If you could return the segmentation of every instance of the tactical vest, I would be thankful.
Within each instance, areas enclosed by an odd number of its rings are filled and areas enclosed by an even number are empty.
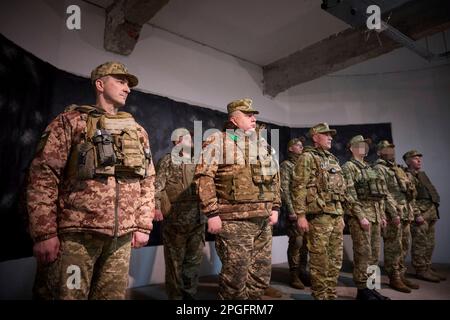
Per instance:
[[[407,201],[411,201],[415,198],[417,194],[414,186],[412,181],[411,180],[407,175],[407,174],[404,169],[397,165],[394,165],[389,168],[395,173],[395,175],[396,179],[401,192],[403,192],[406,196]]]
[[[270,156],[264,160],[258,159],[255,164],[250,163],[248,158],[249,152],[248,143],[246,143],[244,152],[245,164],[239,165],[219,165],[214,181],[218,198],[226,200],[230,202],[240,203],[257,202],[272,202],[275,198],[276,187],[274,181],[276,174],[271,175],[266,173],[271,169],[273,158]],[[224,141],[223,146],[225,146],[225,140],[228,134],[224,134]],[[225,150],[224,157],[226,152]]]
[[[355,189],[357,193],[359,200],[372,200],[377,201],[385,198],[388,192],[386,185],[383,182],[382,178],[378,175],[374,169],[367,165],[365,165],[358,161],[352,158],[351,162],[355,164],[360,170],[361,178],[354,182]]]
[[[312,202],[312,200],[316,200],[320,207],[325,207],[326,203],[334,201],[344,201],[345,199],[346,183],[340,166],[337,158],[333,156],[331,159],[321,156],[315,149],[311,149],[311,151],[308,151],[312,156],[315,162],[317,169],[315,173],[316,178],[314,183],[307,186],[307,202]],[[317,195],[314,195],[315,189],[317,187]],[[308,199],[309,198],[317,198],[315,199]]]
[[[151,159],[150,150],[144,150],[143,142],[140,141],[138,132],[140,129],[131,114],[124,112],[119,112],[115,115],[107,114],[98,109],[91,106],[81,106],[71,105],[65,111],[75,110],[87,115],[86,126],[81,138],[81,142],[72,147],[68,166],[68,172],[69,176],[74,176],[81,180],[88,180],[100,176],[115,176],[119,178],[142,178],[146,177],[146,170]]]
[[[417,200],[429,200],[433,202],[434,203],[439,203],[440,201],[440,197],[436,189],[424,171],[419,171],[417,174],[417,178],[419,183],[415,186],[417,186]]]
[[[182,172],[182,181],[177,180],[169,178],[166,182],[165,191],[171,203],[189,201],[194,201],[198,200],[197,192],[195,183],[193,183],[193,179],[195,171],[195,164],[179,164],[180,168],[179,168]]]

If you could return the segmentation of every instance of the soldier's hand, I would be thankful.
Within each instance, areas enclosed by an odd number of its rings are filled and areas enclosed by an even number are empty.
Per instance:
[[[398,226],[400,223],[400,216],[396,216],[396,217],[392,219],[392,224],[395,224],[393,225]]]
[[[162,211],[158,209],[155,209],[154,212],[154,220],[157,221],[162,221],[164,219]]]
[[[308,232],[309,230],[309,224],[306,218],[307,217],[299,217],[297,220],[297,226],[300,231],[304,232]]]
[[[381,219],[381,227],[382,229],[386,228],[387,224],[387,223],[386,219],[382,218],[384,219]]]
[[[222,222],[220,217],[218,216],[214,216],[216,217],[209,218],[208,221],[208,232],[212,234],[216,234],[220,232],[222,228]]]
[[[417,216],[415,219],[415,221],[418,225],[422,225],[425,221],[423,217],[421,216]]]
[[[143,233],[144,232],[135,231],[133,234],[132,240],[131,243],[132,248],[140,248],[144,246],[148,243],[149,238],[149,234]]]
[[[369,221],[365,218],[364,218],[360,220],[359,219],[359,223],[362,229],[366,231],[368,231],[370,227],[370,225]]]
[[[269,217],[269,225],[273,226],[274,225],[278,222],[278,211],[273,210],[272,212],[271,210],[271,215]]]
[[[44,264],[48,264],[56,260],[58,256],[60,247],[60,243],[59,239],[56,235],[55,237],[35,243],[33,247],[33,254],[36,258],[39,263]]]

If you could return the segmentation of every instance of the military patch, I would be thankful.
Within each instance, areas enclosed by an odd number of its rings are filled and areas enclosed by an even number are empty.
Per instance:
[[[50,131],[47,131],[43,133],[37,146],[36,153],[37,154],[39,154],[44,148],[48,140],[49,134],[50,136]]]

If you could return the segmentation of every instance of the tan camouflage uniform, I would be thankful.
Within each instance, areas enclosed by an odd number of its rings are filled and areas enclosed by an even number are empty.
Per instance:
[[[395,163],[383,160],[378,158],[374,165],[374,169],[378,171],[385,179],[388,191],[387,198],[385,202],[385,206],[387,214],[387,225],[384,236],[384,267],[389,277],[395,279],[399,277],[404,281],[405,273],[407,269],[405,260],[410,244],[410,224],[414,216],[411,201],[413,201],[416,192],[414,186],[404,170]],[[401,221],[398,226],[392,223],[392,219],[399,215]]]
[[[280,175],[281,197],[283,206],[287,212],[287,218],[286,231],[289,238],[289,243],[287,251],[288,263],[290,272],[297,275],[301,272],[306,273],[308,259],[307,238],[302,231],[299,230],[297,226],[297,216],[294,209],[291,196],[291,182],[295,163],[300,155],[292,152],[288,152],[288,159],[284,161],[280,164]]]
[[[38,266],[38,270],[43,272],[37,276],[34,292],[39,295],[46,292],[48,295],[42,298],[67,299],[123,299],[127,288],[131,238],[131,233],[137,231],[149,234],[152,228],[154,204],[154,180],[155,172],[151,158],[145,162],[145,178],[116,176],[98,176],[83,181],[73,174],[70,160],[76,146],[87,140],[86,133],[88,114],[77,109],[69,108],[69,110],[60,114],[47,127],[42,137],[35,158],[31,163],[27,191],[27,201],[31,237],[36,242],[58,236],[60,243],[60,255],[51,265]],[[93,70],[92,81],[104,75],[115,74],[125,75],[128,79],[130,88],[137,84],[137,78],[129,73],[121,63],[106,63]],[[147,132],[133,121],[137,132],[137,138],[140,144],[140,154],[151,153]],[[80,288],[68,289],[68,280],[72,279],[68,267],[73,264],[79,267],[81,279]],[[98,113],[103,114],[102,110],[96,109]]]
[[[217,132],[209,137],[204,145],[203,152],[203,162],[196,166],[195,180],[198,187],[201,211],[208,217],[219,215],[222,221],[222,231],[216,235],[216,250],[223,265],[219,277],[219,299],[260,299],[270,282],[271,270],[272,229],[269,223],[269,217],[272,210],[280,210],[280,201],[278,175],[272,176],[272,182],[264,187],[272,190],[273,200],[247,200],[254,199],[258,196],[258,192],[250,191],[240,185],[257,187],[251,178],[241,172],[249,169],[254,170],[260,170],[260,166],[249,165],[248,141],[243,151],[239,146],[239,142],[248,140],[244,135]],[[206,162],[205,157],[212,148],[215,160],[211,162]],[[247,99],[237,101],[238,105],[248,108],[250,104]],[[267,150],[267,144],[263,141],[257,146]],[[232,185],[220,182],[231,178]],[[231,200],[226,198],[239,197],[243,197],[237,200]],[[267,158],[260,161],[272,160],[269,153]],[[225,157],[230,157],[232,161],[225,161]]]
[[[343,204],[348,205],[351,210],[357,211],[359,208],[354,199],[347,193],[345,180],[337,158],[329,152],[319,148],[306,147],[295,165],[291,190],[293,201],[294,209],[298,217],[306,217],[309,223],[308,246],[310,257],[311,288],[313,297],[320,300],[337,298],[336,288],[343,257],[343,230],[344,226],[343,215],[344,211]]]
[[[356,214],[351,216],[348,221],[351,235],[353,242],[353,279],[357,288],[362,289],[367,288],[367,269],[369,265],[378,265],[379,254],[380,250],[381,226],[381,222],[385,217],[383,203],[383,199],[379,197],[375,197],[371,198],[367,195],[363,194],[357,186],[362,185],[366,185],[369,183],[363,175],[362,170],[378,175],[370,166],[367,162],[361,162],[353,158],[342,166],[344,175],[346,179],[347,185],[355,185],[356,192],[353,196],[357,199],[361,205],[362,210]],[[366,217],[370,224],[368,232],[361,228],[360,221]],[[386,190],[384,179],[383,186],[378,186],[381,192]]]
[[[155,186],[156,194],[156,208],[163,211],[164,215],[163,228],[163,240],[166,272],[165,277],[166,289],[169,299],[193,299],[197,291],[198,283],[198,273],[202,258],[202,252],[205,242],[205,225],[206,219],[204,215],[200,213],[197,192],[193,179],[195,164],[175,163],[171,160],[171,154],[167,154],[158,162]],[[162,193],[170,194],[169,199],[171,205],[169,211],[165,212],[161,205],[161,197]],[[186,163],[191,160],[186,159]]]

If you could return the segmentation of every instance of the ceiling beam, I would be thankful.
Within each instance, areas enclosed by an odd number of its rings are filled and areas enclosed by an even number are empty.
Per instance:
[[[104,38],[104,48],[109,51],[123,55],[129,55],[133,50],[138,40],[143,25],[156,15],[155,14],[165,6],[170,0],[115,0],[113,4],[106,8],[106,16]]]
[[[364,26],[356,29],[350,28],[263,67],[264,81],[264,93],[272,97],[296,85],[309,81],[392,51],[402,46],[381,32],[378,39],[374,33],[367,39],[367,30]],[[450,0],[414,0],[393,10],[389,23],[404,34],[415,40],[446,30],[450,28]],[[384,15],[382,20],[387,21]]]

